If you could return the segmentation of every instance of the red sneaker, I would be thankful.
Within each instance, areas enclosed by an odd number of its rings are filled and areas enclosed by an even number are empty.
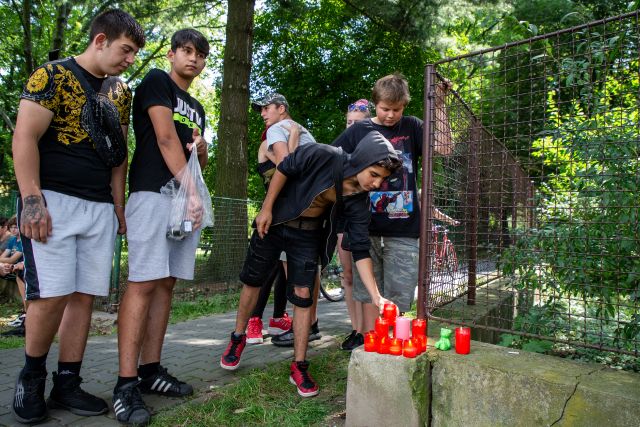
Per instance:
[[[269,322],[269,326],[268,331],[269,335],[276,336],[284,333],[290,330],[292,325],[292,321],[290,317],[285,312],[283,317],[277,318],[271,318]]]
[[[304,361],[302,362],[293,361],[291,365],[291,374],[289,379],[291,383],[297,386],[298,394],[303,397],[311,397],[316,396],[319,392],[319,388],[308,372],[309,362]]]
[[[246,342],[250,344],[258,344],[263,342],[263,324],[262,320],[258,317],[250,318],[247,326],[246,335],[247,337]]]
[[[236,370],[239,366],[241,354],[245,347],[246,343],[246,334],[242,334],[239,338],[235,338],[232,332],[230,341],[225,351],[221,357],[220,361],[220,365],[223,369],[230,370]]]

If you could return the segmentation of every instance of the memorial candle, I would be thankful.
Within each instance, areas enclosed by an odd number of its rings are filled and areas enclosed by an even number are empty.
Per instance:
[[[471,332],[469,327],[460,327],[455,329],[455,349],[456,353],[461,354],[470,354],[470,336]]]
[[[414,336],[421,335],[426,336],[427,323],[426,319],[413,319],[412,324],[412,335]]]
[[[375,322],[375,331],[379,339],[384,336],[388,336],[390,323],[388,319],[382,318],[377,318]]]
[[[391,344],[389,348],[389,354],[399,356],[397,355],[402,355],[403,340],[397,338],[393,338],[392,340],[391,338]]]
[[[366,352],[376,352],[377,350],[377,337],[375,333],[376,332],[369,332],[365,334],[364,341],[364,348]]]
[[[422,335],[415,335],[410,339],[412,339],[414,347],[416,348],[417,354],[418,355],[422,353],[426,350],[426,346],[425,344],[425,349],[423,349],[423,342],[427,343],[426,342],[426,336]]]
[[[407,340],[404,342],[403,349],[403,353],[404,357],[409,358],[414,358],[416,357],[418,353],[418,349],[415,343],[414,338]],[[417,339],[420,340],[420,338]]]
[[[383,337],[378,336],[378,353],[381,354],[389,354],[389,349],[391,342],[391,338],[388,337],[388,335],[384,335],[386,336],[381,336]]]
[[[389,321],[389,326],[394,326],[395,322],[395,320],[398,314],[396,305],[391,303],[385,303],[383,309],[383,317],[387,320]]]
[[[399,316],[396,319],[395,326],[394,337],[403,340],[408,340],[410,337],[410,319],[405,317]]]

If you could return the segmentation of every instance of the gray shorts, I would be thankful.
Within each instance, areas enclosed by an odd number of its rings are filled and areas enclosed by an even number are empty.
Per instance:
[[[410,311],[418,279],[418,258],[419,250],[418,239],[412,238],[370,236],[371,246],[370,253],[372,258],[374,273],[379,290],[382,296],[394,302],[402,312]],[[358,301],[371,304],[370,296],[361,280],[354,263],[353,272],[353,298]]]
[[[25,263],[24,274],[27,300],[68,295],[75,292],[98,296],[108,296],[115,240],[118,224],[113,204],[90,201],[48,190],[42,190],[52,222],[52,233],[45,244],[28,239],[23,239]]]
[[[180,242],[166,237],[171,205],[171,198],[159,193],[142,191],[131,193],[127,203],[125,213],[127,225],[127,232],[129,271],[128,280],[132,282],[145,282],[170,277],[188,280],[192,280],[194,275],[195,259],[196,250],[198,245],[201,229],[196,230]]]

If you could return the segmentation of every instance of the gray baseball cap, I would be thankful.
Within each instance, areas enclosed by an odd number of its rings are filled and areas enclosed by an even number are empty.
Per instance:
[[[289,107],[288,103],[283,95],[274,92],[266,95],[262,98],[258,100],[253,101],[251,105],[254,110],[258,112],[261,112],[262,107],[272,104],[280,105],[284,105],[288,112]]]

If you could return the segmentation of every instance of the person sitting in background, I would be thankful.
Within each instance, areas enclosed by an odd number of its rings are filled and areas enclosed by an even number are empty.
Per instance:
[[[6,221],[7,227],[11,236],[7,242],[6,247],[0,256],[0,269],[3,276],[14,274],[23,306],[23,311],[12,321],[7,324],[14,328],[1,334],[4,336],[25,336],[26,303],[25,298],[25,293],[23,251],[22,243],[15,216]]]
[[[0,217],[0,251],[4,251],[7,245],[9,238],[12,236],[8,229],[7,224],[8,218],[4,217]]]

